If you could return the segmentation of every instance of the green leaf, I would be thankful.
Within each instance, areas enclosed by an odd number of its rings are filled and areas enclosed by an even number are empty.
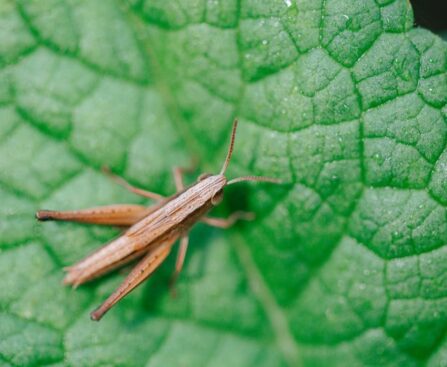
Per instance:
[[[151,366],[443,366],[447,360],[447,49],[445,41],[422,29],[413,29],[413,15],[407,0],[279,0],[275,1],[49,0],[3,0],[0,4],[0,342],[0,366]],[[228,190],[220,216],[236,209],[256,211],[257,221],[239,224],[230,231],[213,230],[200,224],[192,230],[189,253],[173,299],[166,287],[175,261],[172,255],[155,276],[117,305],[99,324],[91,322],[88,315],[123,279],[119,272],[74,290],[62,286],[63,269],[119,234],[115,229],[64,223],[36,224],[32,215],[37,208],[70,209],[114,203],[145,203],[100,174],[104,164],[135,184],[167,195],[174,190],[170,169],[199,157],[200,169],[216,173],[223,161],[232,119],[238,115],[241,122],[229,175],[257,174],[283,178],[285,185],[241,184]]]

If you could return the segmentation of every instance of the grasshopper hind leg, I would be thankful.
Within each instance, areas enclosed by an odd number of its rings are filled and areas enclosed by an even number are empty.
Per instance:
[[[145,280],[160,266],[170,253],[173,241],[169,241],[160,245],[154,249],[150,250],[137,264],[120,285],[99,307],[90,314],[92,320],[99,321],[108,310]]]
[[[51,210],[40,210],[36,212],[36,218],[40,221],[48,221],[52,220],[57,221],[69,221],[92,224],[107,225],[112,225],[126,227],[130,226],[137,222],[153,210],[151,207],[129,204],[118,204],[114,205],[111,205],[78,210],[61,211]]]

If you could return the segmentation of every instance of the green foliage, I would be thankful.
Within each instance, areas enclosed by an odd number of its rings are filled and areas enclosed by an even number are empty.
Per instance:
[[[70,365],[75,366],[379,366],[441,366],[447,364],[447,106],[447,48],[445,42],[423,29],[413,29],[412,12],[406,0],[317,0],[277,1],[49,0],[0,1],[0,331],[0,366]],[[119,284],[123,274],[117,273],[75,290],[61,286],[62,270],[117,234],[115,229],[59,223],[36,224],[32,213],[39,208],[67,209],[122,202],[144,202],[113,183],[99,172],[104,164],[134,183],[165,194],[172,192],[171,166],[188,164],[193,156],[200,157],[200,168],[212,172],[219,168],[226,149],[231,120],[237,115],[241,122],[229,175],[260,174],[283,178],[287,185],[240,185],[228,191],[221,216],[237,208],[256,211],[257,220],[226,232],[199,225],[192,232],[190,249],[174,300],[166,289],[174,260],[172,255],[156,275],[115,307],[100,323],[92,323],[87,314]]]

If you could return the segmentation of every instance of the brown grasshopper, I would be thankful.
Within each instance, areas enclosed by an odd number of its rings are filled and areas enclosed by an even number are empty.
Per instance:
[[[177,277],[182,268],[188,245],[188,231],[198,220],[214,227],[227,228],[240,219],[253,219],[252,213],[235,212],[226,219],[220,218],[212,218],[205,216],[208,211],[222,201],[224,187],[242,181],[259,181],[279,183],[277,179],[259,176],[244,176],[228,181],[224,175],[232,155],[237,125],[237,120],[234,120],[230,143],[225,161],[219,175],[203,174],[199,176],[197,182],[189,187],[184,187],[182,175],[185,171],[179,168],[174,169],[174,177],[178,193],[168,197],[134,187],[119,177],[114,176],[115,180],[132,192],[145,197],[156,200],[155,204],[149,207],[138,205],[112,205],[74,211],[59,211],[41,210],[36,213],[36,218],[41,221],[52,220],[73,221],[85,223],[130,227],[120,236],[75,264],[64,269],[67,273],[63,283],[76,287],[113,270],[136,259],[141,259],[120,285],[91,315],[92,320],[100,320],[109,309],[151,275],[168,256],[175,242],[180,238],[180,242],[173,279]]]

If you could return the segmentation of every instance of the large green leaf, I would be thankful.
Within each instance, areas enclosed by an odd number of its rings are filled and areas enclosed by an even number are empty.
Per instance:
[[[447,135],[447,50],[445,42],[427,31],[412,28],[412,13],[407,0],[217,0],[149,1],[56,0],[24,1],[0,0],[0,365],[144,366],[355,366],[366,365],[445,366],[447,362]],[[99,323],[92,323],[87,314],[119,284],[123,274],[115,274],[73,291],[61,285],[62,270],[117,234],[115,229],[69,224],[36,224],[32,213],[38,208],[66,209],[113,203],[143,202],[99,173],[104,164],[136,184],[166,194],[173,191],[171,166],[187,164],[197,156],[202,170],[217,171],[223,159],[231,122],[236,115],[242,119],[229,175],[258,174],[280,177],[288,183],[280,187],[264,184],[240,185],[228,191],[221,216],[237,208],[256,211],[257,220],[225,232],[198,225],[192,232],[190,249],[174,300],[169,294],[167,285],[174,261],[173,255],[152,279],[126,298]]]

